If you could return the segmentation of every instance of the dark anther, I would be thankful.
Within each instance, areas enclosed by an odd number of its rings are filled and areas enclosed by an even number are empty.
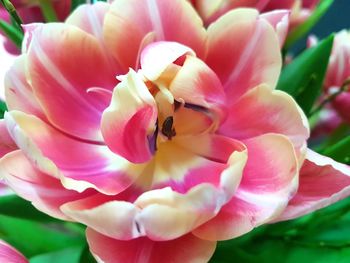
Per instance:
[[[171,138],[176,135],[175,127],[174,129],[173,126],[173,118],[172,116],[168,116],[163,123],[162,128],[162,134],[164,134],[169,140],[173,139]]]
[[[182,103],[176,100],[174,100],[174,111],[176,111],[181,107]]]
[[[187,103],[186,104],[185,102],[184,107],[195,111],[201,112],[205,112],[204,113],[208,112],[208,109],[205,107],[198,105]]]
[[[140,233],[141,233],[141,231],[140,226],[138,222],[135,222],[137,232]]]
[[[156,123],[156,128],[154,132],[151,136],[148,137],[148,140],[151,152],[153,155],[157,150],[157,144],[158,128],[158,119]]]

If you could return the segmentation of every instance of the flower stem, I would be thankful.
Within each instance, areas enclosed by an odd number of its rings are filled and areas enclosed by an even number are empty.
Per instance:
[[[23,37],[23,32],[19,30],[18,29],[17,27],[10,24],[2,20],[0,20],[0,30],[16,45],[20,50]]]
[[[50,0],[39,0],[40,7],[44,17],[47,22],[57,22],[58,20],[57,15],[54,8],[53,9],[52,1]]]
[[[11,2],[12,1],[6,0],[1,0],[2,5],[3,5],[8,12],[15,23],[16,27],[22,32],[23,32],[22,26],[21,25],[23,24],[22,20],[17,13],[15,8]]]
[[[350,79],[347,79],[343,84],[339,90],[334,93],[330,95],[321,102],[314,110],[310,112],[310,116],[311,116],[316,113],[320,111],[325,105],[331,102],[338,96],[344,92],[349,91]]]

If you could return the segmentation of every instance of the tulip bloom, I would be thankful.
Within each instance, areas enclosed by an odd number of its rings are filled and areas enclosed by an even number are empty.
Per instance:
[[[335,35],[333,47],[327,71],[327,73],[324,85],[327,93],[329,95],[340,90],[340,89],[344,89],[345,91],[336,97],[332,104],[333,107],[337,112],[346,122],[350,123],[350,92],[349,88],[350,74],[350,33],[344,29]]]
[[[6,98],[9,110],[0,124],[0,130],[4,155],[0,161],[0,175],[17,194],[30,201],[40,210],[58,218],[80,222],[87,225],[87,238],[93,255],[101,262],[123,262],[144,260],[150,262],[207,262],[214,252],[217,241],[237,237],[264,223],[299,216],[328,204],[348,194],[344,189],[350,185],[348,168],[306,150],[306,141],[309,136],[309,128],[305,116],[293,99],[284,92],[274,90],[281,68],[281,58],[278,37],[273,26],[254,9],[239,9],[224,15],[206,29],[193,7],[186,0],[118,0],[110,4],[102,2],[80,6],[64,23],[27,25],[23,53],[16,61],[6,76]],[[298,193],[298,181],[303,183],[302,191]],[[307,166],[299,171],[305,157]],[[313,190],[312,199],[308,197],[310,186]],[[288,214],[280,216],[287,206]]]
[[[337,127],[341,122],[343,120],[350,124],[350,93],[349,89],[350,75],[350,34],[347,30],[342,30],[335,35],[331,54],[324,82],[324,99],[341,91],[340,95],[337,95],[330,105],[324,112],[326,113],[323,120],[320,125],[322,129],[328,126],[333,129]],[[310,36],[307,42],[307,46],[310,47],[314,46],[318,43],[318,39],[314,36]]]
[[[0,241],[0,262],[13,263],[28,263],[28,261],[23,255],[10,245],[7,243],[1,240]]]

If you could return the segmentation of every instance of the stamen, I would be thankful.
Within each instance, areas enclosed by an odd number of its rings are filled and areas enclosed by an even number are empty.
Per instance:
[[[174,102],[174,111],[176,111],[184,104],[176,100]]]
[[[173,128],[173,124],[174,120],[173,121],[173,116],[168,116],[163,123],[162,128],[162,134],[166,136],[169,139],[167,140],[171,140],[176,134],[175,128]]]
[[[171,105],[172,104],[174,103],[174,98],[172,94],[167,88],[162,85],[158,85],[158,87],[160,91]]]
[[[158,119],[156,123],[156,128],[153,134],[151,135],[153,136],[148,137],[148,141],[150,148],[151,153],[154,154],[157,150],[157,140],[159,127],[158,126]]]
[[[208,109],[206,107],[194,104],[186,103],[184,105],[185,108],[191,109],[195,111],[201,112],[208,113]]]

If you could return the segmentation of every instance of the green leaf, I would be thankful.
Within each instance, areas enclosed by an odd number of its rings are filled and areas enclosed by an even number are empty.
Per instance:
[[[10,0],[0,0],[2,4],[10,15],[11,17],[15,22],[16,27],[21,31],[23,31],[22,27],[21,26],[23,23],[22,19],[20,17],[17,12],[15,7],[14,6],[11,2]]]
[[[71,247],[61,250],[44,254],[38,255],[30,259],[30,263],[49,263],[47,262],[54,263],[80,263],[80,259],[82,251],[84,247],[84,246],[80,245],[80,246]]]
[[[243,262],[246,263],[297,263],[301,262],[318,263],[340,262],[341,263],[350,262],[350,245],[349,236],[350,232],[349,228],[350,220],[350,198],[298,219],[260,227],[242,237],[227,241],[219,242],[216,252],[210,262],[215,263]]]
[[[7,107],[5,103],[6,102],[4,102],[0,100],[0,119],[2,119],[4,115],[5,111],[7,111]]]
[[[83,251],[80,258],[80,263],[96,263],[96,260],[95,260],[90,252],[89,248],[90,247],[86,246]]]
[[[285,91],[295,98],[298,103],[307,115],[309,113],[319,95],[320,95],[332,47],[334,35],[332,35],[322,41],[316,46],[306,50],[293,60],[293,62],[287,65],[283,70],[278,83],[277,89]]]
[[[350,164],[350,136],[347,136],[347,137],[341,140],[335,144],[325,149],[322,153],[323,154],[330,157],[339,162]]]
[[[79,5],[87,3],[86,2],[86,0],[72,0],[71,3],[71,9],[72,11],[76,9]]]
[[[299,39],[308,33],[333,4],[334,0],[322,0],[324,1],[320,1],[320,3],[305,22],[296,27],[294,30],[289,33],[285,43],[285,49],[287,49]]]
[[[325,139],[314,147],[312,149],[318,152],[323,152],[329,147],[331,147],[338,142],[343,139],[350,134],[350,126],[346,123],[341,123],[337,128],[327,135]],[[318,115],[317,117],[318,113],[317,115],[313,115],[312,118],[316,117],[316,121],[320,120]]]
[[[86,244],[85,237],[76,232],[69,231],[69,230],[65,225],[70,223],[55,223],[45,224],[33,221],[26,220],[0,215],[0,238],[15,246],[20,251],[28,258],[30,258],[36,255],[64,249],[70,247]]]
[[[40,8],[44,17],[47,22],[54,22],[58,21],[57,15],[55,10],[53,6],[53,4],[51,0],[39,0],[39,2]]]
[[[0,197],[0,214],[3,215],[25,219],[33,220],[43,222],[61,222],[60,220],[56,219],[45,214],[36,209],[31,203],[21,198],[16,195],[6,195]]]

